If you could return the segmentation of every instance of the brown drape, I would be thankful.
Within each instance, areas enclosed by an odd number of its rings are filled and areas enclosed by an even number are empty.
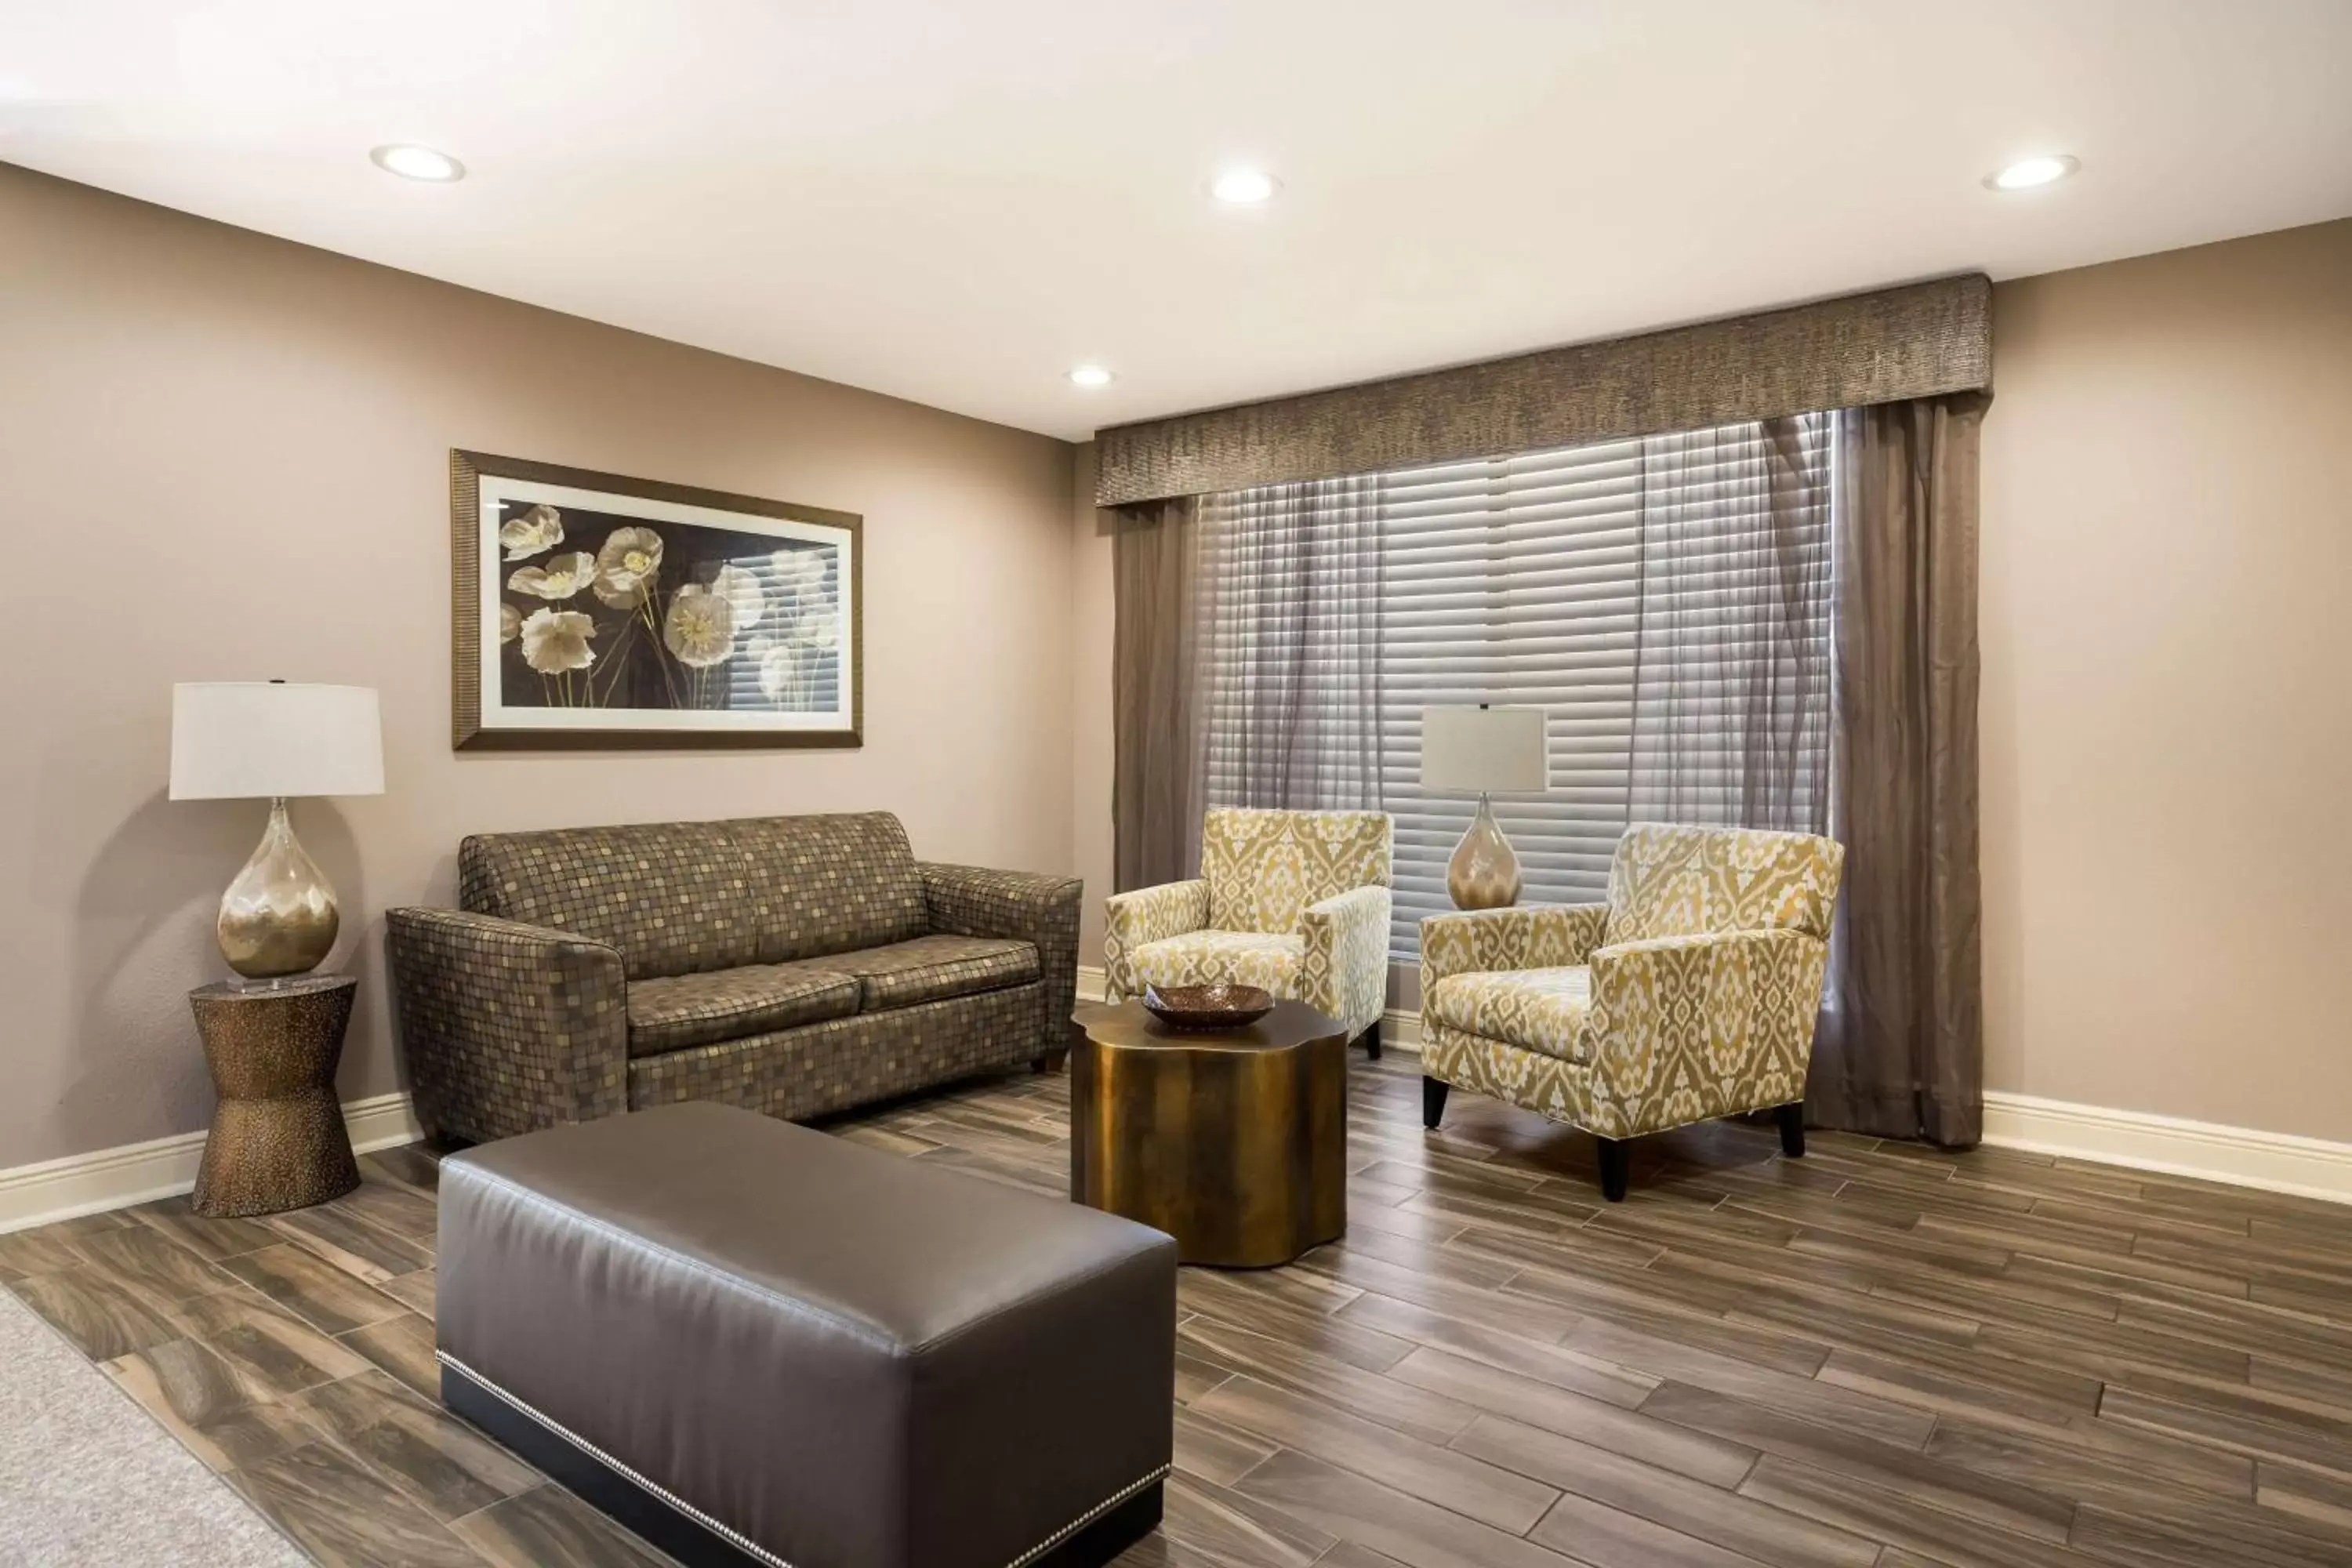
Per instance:
[[[1839,658],[1832,832],[1847,847],[1843,889],[1808,1095],[1808,1118],[1828,1128],[1968,1145],[1980,1138],[1982,1046],[1978,751],[1978,471],[1979,424],[1988,398],[1972,393],[1850,409],[1841,414],[1841,504],[1835,540]]]
[[[1192,730],[1195,537],[1199,507],[1192,497],[1108,510],[1102,513],[1113,529],[1115,616],[1113,681],[1114,732],[1114,890],[1131,889],[1186,879],[1195,858],[1202,804]]]

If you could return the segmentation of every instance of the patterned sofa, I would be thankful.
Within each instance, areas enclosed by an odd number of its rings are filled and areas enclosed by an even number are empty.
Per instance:
[[[1384,813],[1219,808],[1204,814],[1201,878],[1115,895],[1108,900],[1106,944],[1107,998],[1139,997],[1147,985],[1244,983],[1301,1001],[1339,1020],[1379,1056],[1379,1025],[1386,1007],[1392,825]]]
[[[432,1134],[479,1142],[677,1100],[716,1100],[783,1118],[805,1118],[1061,1053],[1074,1006],[1080,881],[917,861],[895,816],[869,813],[484,835],[465,839],[459,852],[459,910],[409,907],[388,911],[388,944],[398,1027],[418,1120]]]
[[[1588,1130],[1599,1138],[1603,1194],[1613,1202],[1624,1195],[1627,1139],[1703,1120],[1760,1110],[1775,1110],[1787,1152],[1801,1155],[1803,1095],[1843,856],[1842,846],[1813,835],[1639,825],[1626,831],[1614,854],[1607,904],[1522,907],[1428,917],[1421,923],[1425,1125],[1438,1126],[1450,1084]]]

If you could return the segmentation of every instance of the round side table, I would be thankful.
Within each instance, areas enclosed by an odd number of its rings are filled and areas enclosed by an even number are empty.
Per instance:
[[[361,1180],[333,1084],[357,984],[352,975],[316,974],[259,984],[212,984],[190,992],[190,1000],[218,1097],[191,1203],[197,1214],[218,1217],[255,1215],[313,1205],[352,1191]]]
[[[1347,1035],[1339,1023],[1297,1001],[1283,1000],[1259,1022],[1234,1032],[1200,1033],[1169,1030],[1132,1001],[1082,1009],[1076,1018],[1084,1032],[1071,1057],[1072,1200],[1139,1221],[1173,1235],[1182,1263],[1262,1268],[1284,1263],[1342,1234],[1346,1226]]]

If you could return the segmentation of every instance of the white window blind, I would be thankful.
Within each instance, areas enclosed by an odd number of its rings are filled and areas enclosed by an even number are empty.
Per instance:
[[[1497,796],[1493,807],[1520,857],[1528,902],[1597,901],[1634,791],[1636,709],[1704,727],[1736,704],[1738,654],[1766,634],[1757,617],[1786,614],[1787,595],[1756,586],[1790,530],[1772,531],[1762,426],[1749,425],[1392,472],[1325,486],[1272,486],[1211,498],[1203,515],[1196,677],[1207,805],[1382,805],[1396,820],[1393,952],[1412,957],[1421,917],[1450,910],[1445,864],[1476,807],[1472,796],[1424,795],[1418,785],[1423,708],[1482,702],[1545,709],[1551,787],[1540,796]],[[1276,800],[1251,785],[1265,775],[1235,763],[1238,729],[1263,728],[1268,679],[1279,685],[1284,722],[1315,761],[1290,776],[1316,781]],[[1801,479],[1828,494],[1831,419],[1799,420]],[[1359,789],[1349,771],[1367,717],[1374,721],[1375,784]],[[1339,600],[1371,597],[1370,658],[1358,658],[1362,606]],[[1301,571],[1333,592],[1298,605]],[[1827,594],[1820,594],[1817,638],[1827,648]],[[1820,548],[1826,551],[1826,501],[1819,507]],[[1327,505],[1339,526],[1314,526]]]

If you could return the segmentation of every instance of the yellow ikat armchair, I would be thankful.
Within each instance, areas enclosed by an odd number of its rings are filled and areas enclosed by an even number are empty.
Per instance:
[[[1438,1126],[1449,1085],[1498,1099],[1596,1134],[1605,1196],[1622,1199],[1627,1168],[1625,1140],[1708,1119],[1764,1110],[1775,1111],[1786,1152],[1802,1154],[1802,1101],[1843,858],[1843,846],[1819,836],[1753,830],[1635,825],[1627,829],[1613,856],[1607,904],[1524,907],[1426,917],[1421,926],[1425,1125]]]
[[[1106,944],[1107,999],[1140,997],[1145,987],[1231,983],[1260,986],[1278,996],[1298,1000],[1340,1021],[1376,1058],[1386,998],[1392,843],[1391,819],[1381,812],[1219,808],[1205,813],[1199,879],[1113,895],[1108,900]]]

